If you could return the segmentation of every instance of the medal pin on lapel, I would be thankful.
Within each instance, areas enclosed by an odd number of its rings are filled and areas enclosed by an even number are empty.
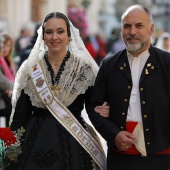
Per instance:
[[[145,70],[145,74],[148,75],[149,73],[147,67]]]
[[[149,63],[148,62],[147,67],[151,67],[151,63]]]

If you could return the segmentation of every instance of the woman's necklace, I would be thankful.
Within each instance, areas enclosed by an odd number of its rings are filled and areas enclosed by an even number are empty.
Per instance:
[[[64,57],[62,62],[61,65],[60,67],[60,65],[58,66],[59,70],[56,77],[54,74],[54,71],[48,59],[49,58],[47,51],[45,54],[45,60],[48,66],[48,70],[50,71],[52,79],[52,85],[50,87],[53,92],[53,93],[56,97],[57,95],[61,89],[62,88],[58,85],[59,81],[61,75],[63,70],[64,70],[64,67],[66,62],[70,56],[70,52],[68,50],[67,53],[65,57]],[[52,59],[54,58],[50,58],[57,62],[61,60],[63,59],[57,60]]]
[[[47,55],[48,57],[49,58],[54,61],[54,65],[57,70],[60,66],[61,62],[59,62],[65,58],[62,58],[58,60],[56,60],[52,58]]]

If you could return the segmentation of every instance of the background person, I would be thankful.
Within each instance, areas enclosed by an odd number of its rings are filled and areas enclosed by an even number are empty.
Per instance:
[[[20,56],[20,53],[23,48],[24,48],[30,43],[31,39],[31,31],[29,27],[27,26],[25,26],[21,29],[19,37],[16,39],[15,46],[15,54],[16,56]]]
[[[156,47],[168,52],[170,52],[170,33],[166,32],[163,33],[159,36],[156,44],[155,45]]]
[[[2,66],[4,69],[5,74],[8,79],[13,82],[14,82],[15,78],[16,71],[15,66],[15,64],[13,58],[13,40],[11,36],[7,33],[2,33],[2,35],[4,38],[4,49],[3,58],[0,59],[3,59],[3,62]]]
[[[8,99],[11,97],[13,87],[13,83],[9,80],[8,80],[4,74],[3,70],[0,64],[0,123],[0,127],[4,127],[8,126],[8,124],[10,116],[11,111],[11,107],[8,107],[10,104]],[[0,34],[0,60],[3,56],[4,50],[4,37]],[[0,61],[0,63],[1,65],[1,60]]]
[[[37,22],[35,27],[34,34],[31,39],[30,43],[24,48],[20,51],[20,60],[18,64],[19,66],[20,67],[23,62],[27,59],[31,51],[35,44],[36,40],[38,36],[38,35],[37,31],[40,26],[41,26],[41,22]]]

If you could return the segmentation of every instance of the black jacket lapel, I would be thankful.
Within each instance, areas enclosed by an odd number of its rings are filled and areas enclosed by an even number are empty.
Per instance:
[[[152,74],[158,69],[157,62],[156,55],[153,50],[153,49],[152,45],[149,50],[150,55],[147,61],[146,62],[144,67],[140,78],[140,82],[138,83],[142,84],[142,82]]]
[[[117,70],[122,74],[131,82],[132,82],[131,72],[130,69],[129,62],[127,56],[128,55],[123,55],[123,56],[117,67]]]

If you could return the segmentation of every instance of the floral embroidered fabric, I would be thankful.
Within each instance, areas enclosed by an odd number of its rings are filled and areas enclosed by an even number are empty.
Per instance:
[[[92,71],[91,65],[85,62],[87,61],[83,61],[72,54],[71,54],[69,59],[65,62],[64,70],[63,70],[58,83],[62,88],[57,97],[62,103],[66,106],[70,105],[75,99],[78,95],[86,93],[85,92],[89,86],[93,86],[96,76]],[[29,95],[32,102],[33,106],[44,108],[46,107],[41,103],[41,101],[36,93],[35,89],[33,87],[32,81],[29,76],[27,83],[27,84],[25,88],[24,89],[25,93]],[[47,79],[49,85],[52,85],[51,73],[48,69],[48,66],[44,59],[43,58],[44,71],[45,69]],[[79,74],[77,74],[77,71],[79,71]],[[73,65],[72,66],[72,67],[69,66]],[[81,67],[80,65],[81,62]],[[83,64],[83,68],[82,66]],[[71,78],[70,76],[71,74]]]

